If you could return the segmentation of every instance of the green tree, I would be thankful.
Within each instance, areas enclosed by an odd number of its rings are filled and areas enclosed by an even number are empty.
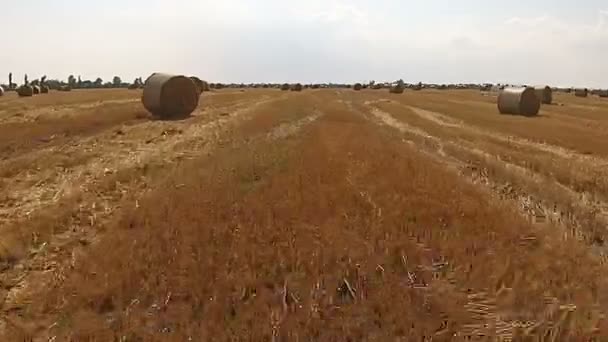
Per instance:
[[[71,88],[75,88],[76,84],[76,78],[72,75],[71,74],[68,78],[68,84]]]
[[[118,76],[114,76],[113,79],[112,83],[114,87],[120,87],[122,83],[122,81],[120,77]]]

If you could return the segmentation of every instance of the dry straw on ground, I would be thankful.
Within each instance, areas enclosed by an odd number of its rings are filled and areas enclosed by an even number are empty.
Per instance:
[[[587,97],[588,95],[588,89],[586,88],[579,88],[575,89],[575,96],[578,97]]]
[[[537,115],[540,109],[540,100],[536,95],[534,88],[528,87],[523,87],[519,88],[506,88],[501,91],[498,97],[498,108],[501,114],[512,114],[530,116]]]
[[[34,91],[32,86],[28,85],[23,85],[18,88],[17,87],[17,92],[20,97],[29,97],[34,95]]]
[[[545,86],[541,85],[539,86],[535,86],[534,88],[537,96],[540,100],[542,104],[551,104],[553,99],[552,94],[552,90],[549,86]]]
[[[142,100],[144,106],[148,111],[162,119],[176,119],[188,117],[196,108],[198,104],[200,93],[194,82],[189,77],[159,73],[154,73],[146,80],[143,93]]]

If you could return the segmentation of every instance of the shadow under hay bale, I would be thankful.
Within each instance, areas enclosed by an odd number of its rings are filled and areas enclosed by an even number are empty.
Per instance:
[[[542,104],[552,104],[553,100],[552,93],[552,89],[548,86],[544,86],[540,85],[534,87],[536,95],[540,100]]]
[[[293,85],[292,85],[290,89],[292,91],[298,91],[296,92],[302,91],[303,87],[302,84],[298,83],[297,83]]]
[[[145,108],[155,116],[163,120],[173,120],[187,118],[195,110],[198,105],[200,94],[199,90],[193,81],[189,78],[185,76],[160,73],[154,73],[146,80],[142,97],[142,102]]]
[[[39,86],[34,85],[33,87],[32,85],[33,94],[36,95],[41,93],[41,90]]]
[[[588,97],[588,89],[586,88],[578,88],[574,90],[574,92],[576,97]]]
[[[28,85],[23,85],[16,89],[18,96],[23,97],[30,97],[34,95],[34,91],[32,86]]]
[[[520,88],[505,88],[499,93],[498,100],[498,109],[501,114],[509,114],[529,116],[534,116],[538,115],[542,101],[536,95],[534,88],[528,87],[522,87]]]
[[[354,84],[353,88],[355,91],[359,91],[363,88],[362,84],[358,83]]]

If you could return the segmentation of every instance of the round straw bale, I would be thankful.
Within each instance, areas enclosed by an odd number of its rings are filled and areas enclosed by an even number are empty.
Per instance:
[[[303,87],[302,84],[298,83],[294,84],[293,84],[290,89],[292,91],[302,91]]]
[[[280,89],[283,91],[286,91],[290,89],[290,85],[287,83],[286,83],[282,85]]]
[[[360,91],[363,87],[361,83],[355,83],[353,87],[354,90],[356,91]]]
[[[40,93],[43,94],[48,94],[50,89],[49,88],[47,85],[41,85],[40,88]]]
[[[199,93],[202,93],[204,90],[204,84],[202,80],[195,76],[191,76],[190,79],[194,82],[197,87],[199,91]]]
[[[537,115],[540,109],[541,104],[540,100],[536,95],[534,88],[528,87],[522,87],[520,88],[506,88],[501,91],[498,97],[498,109],[501,114],[512,114],[530,116]]]
[[[587,97],[588,95],[588,89],[586,88],[578,88],[574,90],[576,98],[577,97]]]
[[[161,73],[154,73],[145,82],[142,98],[142,102],[145,108],[154,115],[162,119],[178,119],[188,117],[196,108],[198,104],[200,93],[194,82],[189,78],[185,76],[173,75]]]
[[[552,102],[552,89],[548,86],[539,85],[534,87],[536,95],[538,97],[542,104],[551,104]]]
[[[34,95],[34,91],[32,86],[28,85],[23,85],[18,88],[17,89],[17,94],[21,97],[30,97]]]
[[[33,87],[32,85],[33,93],[34,95],[39,94],[40,94],[41,90],[39,86],[35,85]]]
[[[399,84],[391,87],[390,86],[389,92],[395,94],[403,94],[404,90],[404,86]]]

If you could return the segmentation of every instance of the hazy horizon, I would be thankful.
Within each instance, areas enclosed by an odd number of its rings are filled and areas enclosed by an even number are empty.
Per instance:
[[[26,72],[31,80],[46,75],[51,79],[66,79],[70,74],[94,81],[99,76],[106,82],[116,75],[129,82],[157,71],[194,75],[211,81],[243,83],[262,82],[347,83],[403,79],[407,82],[450,83],[519,83],[564,86],[608,87],[608,4],[598,0],[587,0],[584,4],[565,0],[513,1],[495,4],[478,0],[463,1],[457,4],[446,0],[406,3],[395,0],[376,1],[372,4],[362,0],[312,0],[305,3],[287,3],[276,0],[259,1],[247,0],[201,1],[133,0],[126,3],[116,0],[97,3],[67,0],[59,4],[41,0],[3,4],[0,20],[7,29],[0,36],[0,45],[6,53],[0,54],[0,83],[8,83],[8,73],[12,71],[14,82],[21,83]]]

